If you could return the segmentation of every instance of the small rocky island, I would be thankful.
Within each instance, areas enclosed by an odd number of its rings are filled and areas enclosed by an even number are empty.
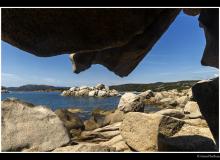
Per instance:
[[[107,97],[118,96],[120,95],[118,91],[114,89],[110,90],[109,87],[103,84],[98,84],[94,87],[83,86],[79,87],[72,87],[68,90],[64,90],[61,94],[63,96],[82,96],[99,97]]]
[[[6,87],[2,86],[1,87],[1,93],[9,93],[9,92]]]
[[[136,152],[179,151],[216,151],[217,149],[215,141],[207,123],[200,111],[200,109],[192,94],[192,89],[185,89],[180,91],[174,89],[170,90],[157,92],[148,90],[139,94],[128,92],[122,95],[118,105],[115,109],[110,111],[102,110],[94,110],[91,117],[86,120],[82,120],[79,116],[76,109],[72,108],[66,109],[59,109],[52,111],[49,107],[43,106],[38,106],[15,99],[7,99],[1,102],[2,108],[2,151],[13,151],[40,152],[44,151],[49,152]],[[150,111],[146,110],[146,105],[153,105],[157,107],[158,111]]]
[[[3,89],[2,88],[1,93],[9,93],[9,91],[5,89]]]

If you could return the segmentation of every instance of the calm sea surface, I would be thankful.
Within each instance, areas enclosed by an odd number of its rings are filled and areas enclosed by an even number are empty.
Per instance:
[[[96,108],[107,110],[115,109],[119,103],[120,97],[107,97],[103,98],[95,97],[80,97],[62,96],[61,97],[60,92],[12,92],[8,93],[2,93],[1,96],[1,100],[3,100],[9,97],[14,97],[24,101],[32,103],[36,105],[45,105],[49,107],[53,110],[55,110],[59,108],[69,108],[71,107],[75,108],[79,108],[83,110],[82,114],[79,116],[86,119],[91,116],[90,115],[92,110]],[[144,107],[149,110],[154,110],[157,108],[149,106]]]

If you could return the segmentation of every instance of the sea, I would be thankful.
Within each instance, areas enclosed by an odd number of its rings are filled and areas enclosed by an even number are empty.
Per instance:
[[[26,92],[28,91],[22,92],[17,92],[19,91],[13,92],[12,91],[8,93],[1,93],[1,100],[5,100],[7,98],[15,98],[31,103],[35,105],[43,105],[47,106],[53,110],[53,111],[60,108],[78,108],[82,110],[82,112],[78,115],[83,119],[88,119],[91,117],[91,113],[94,109],[98,108],[104,110],[111,110],[116,109],[120,99],[120,97],[82,97],[66,96],[62,96],[61,97],[60,92]],[[145,106],[145,111],[155,111],[159,110],[159,108],[154,106]]]

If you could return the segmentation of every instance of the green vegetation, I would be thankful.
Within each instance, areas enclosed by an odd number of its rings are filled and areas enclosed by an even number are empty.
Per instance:
[[[193,80],[191,81],[187,81],[169,82],[161,82],[145,84],[126,84],[110,86],[109,88],[111,89],[115,89],[120,92],[133,91],[141,92],[151,89],[149,90],[156,91],[163,91],[167,90],[176,89],[179,91],[190,88],[197,82],[199,81],[197,80]],[[58,87],[46,85],[23,85],[25,86],[15,87],[8,87],[2,86],[2,89],[5,89],[9,91],[40,91],[44,92],[57,91],[62,91],[67,90],[71,87]]]
[[[145,84],[126,84],[110,86],[110,89],[115,89],[121,92],[132,91],[142,92],[151,89],[149,90],[156,91],[164,91],[173,89],[177,89],[179,91],[190,88],[197,82],[199,81],[197,80],[193,80],[191,81],[187,81],[169,82],[161,82]]]
[[[1,90],[6,90],[7,88],[8,87],[2,86],[1,85]]]
[[[8,88],[4,87],[8,90],[11,91],[40,91],[44,92],[57,91],[62,91],[70,88],[68,87],[58,87],[46,85],[23,85],[25,86],[15,87],[6,87]]]

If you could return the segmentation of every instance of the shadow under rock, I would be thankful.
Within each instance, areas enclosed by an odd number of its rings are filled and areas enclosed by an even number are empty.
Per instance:
[[[158,140],[158,151],[187,151],[191,152],[196,151],[201,151],[205,152],[210,151],[217,151],[217,149],[216,145],[212,139],[203,136],[197,135],[182,136],[174,137],[166,137],[162,135],[159,135]]]

